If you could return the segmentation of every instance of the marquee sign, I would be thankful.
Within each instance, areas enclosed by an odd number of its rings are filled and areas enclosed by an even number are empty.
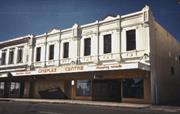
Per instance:
[[[100,65],[73,65],[65,66],[55,67],[39,68],[36,69],[31,71],[26,71],[14,72],[10,73],[14,76],[26,76],[35,75],[50,74],[67,73],[79,72],[96,71],[101,71],[114,70],[125,69],[129,69],[138,68],[138,63],[134,63],[136,64],[121,64],[123,65],[118,64],[114,64]]]
[[[24,71],[16,72],[12,72],[13,77],[14,76],[18,76],[31,75],[50,74],[60,73],[73,72],[83,71],[84,70],[84,66],[80,65],[75,65],[77,66],[73,66],[59,67],[54,67],[42,68],[38,68],[34,70],[30,71]]]
[[[80,71],[84,70],[84,66],[68,66],[66,67],[57,67],[43,68],[37,69],[37,72],[40,74],[53,73],[55,73],[60,72],[58,73],[65,72],[71,72]]]

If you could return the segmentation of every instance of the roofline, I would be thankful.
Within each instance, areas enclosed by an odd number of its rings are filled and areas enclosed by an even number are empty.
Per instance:
[[[94,22],[86,24],[79,25],[80,28],[83,28],[97,25],[103,23],[105,23],[121,19],[131,17],[135,15],[136,15],[140,14],[144,12],[143,8],[142,10],[135,12],[123,15],[122,16],[118,15],[117,16],[112,18],[113,19],[108,20],[102,19],[104,20],[97,20]],[[24,38],[30,37],[31,39],[33,36],[33,35],[29,35],[31,34],[24,36],[16,38],[15,38],[8,40],[0,42],[0,44],[1,44],[14,41],[23,39]],[[65,32],[70,31],[72,30],[74,25],[70,28],[62,29],[63,30],[59,29],[60,31],[56,33],[63,32],[61,33]],[[37,35],[35,35],[34,34],[34,38],[38,38],[48,35],[46,31],[45,33]],[[57,30],[57,27],[56,28]]]
[[[17,38],[9,39],[10,40],[1,41],[0,44],[6,43],[19,40],[26,38],[29,38],[27,37],[32,38],[34,36],[30,34],[28,35],[22,36]]]

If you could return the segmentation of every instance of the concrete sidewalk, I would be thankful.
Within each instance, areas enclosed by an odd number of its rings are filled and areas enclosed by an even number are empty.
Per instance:
[[[149,104],[138,104],[124,103],[110,102],[94,101],[90,101],[74,100],[66,100],[50,99],[23,99],[17,98],[19,99],[15,98],[0,98],[0,101],[4,101],[17,102],[24,102],[39,103],[49,103],[64,104],[76,104],[87,105],[102,106],[118,107],[127,108],[138,108],[136,109],[143,108],[148,108],[152,106]]]

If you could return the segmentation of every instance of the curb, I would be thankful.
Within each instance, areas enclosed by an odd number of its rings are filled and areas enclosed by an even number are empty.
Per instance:
[[[73,100],[62,100],[46,99],[22,99],[6,98],[0,98],[0,101],[18,102],[23,102],[38,103],[44,103],[59,104],[75,104],[84,105],[99,106],[114,107],[129,108],[141,109],[146,108],[150,108],[151,106],[151,104],[137,104],[125,103],[121,103],[107,102],[93,101],[89,101]]]

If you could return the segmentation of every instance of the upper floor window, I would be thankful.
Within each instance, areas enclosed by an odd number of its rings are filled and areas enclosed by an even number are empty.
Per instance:
[[[1,65],[5,65],[6,63],[6,54],[7,50],[2,50],[1,59]]]
[[[11,48],[9,51],[9,64],[13,64],[14,62],[14,48]]]
[[[126,46],[126,50],[128,51],[137,49],[136,48],[136,31],[134,30],[130,30],[126,32],[127,41]]]
[[[23,47],[18,47],[17,56],[17,63],[22,63],[23,61]]]
[[[41,47],[37,47],[36,50],[36,61],[40,61],[41,59]]]
[[[111,53],[111,34],[107,34],[109,35],[104,35],[104,54],[109,53]]]
[[[63,45],[63,58],[68,58],[69,56],[69,42],[65,42]]]
[[[86,56],[90,55],[91,51],[91,38],[87,38],[85,39],[84,40],[84,56]]]
[[[54,58],[54,45],[50,45],[49,48],[49,60],[53,60]]]

